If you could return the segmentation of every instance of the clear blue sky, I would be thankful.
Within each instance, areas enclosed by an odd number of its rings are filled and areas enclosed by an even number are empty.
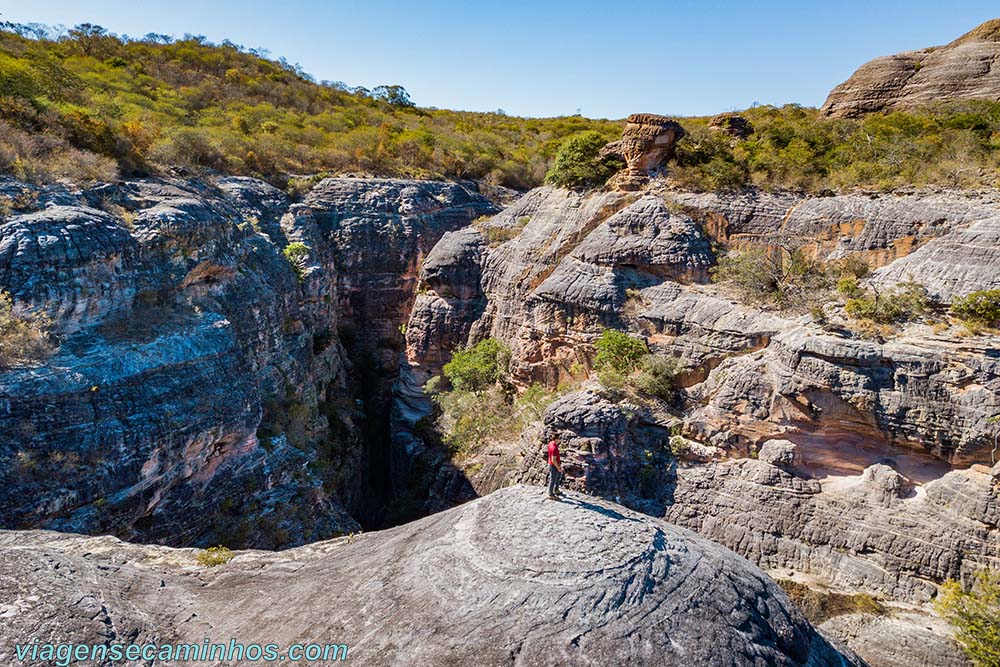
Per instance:
[[[352,85],[402,84],[418,105],[471,110],[503,110],[515,115],[540,116],[581,113],[587,116],[617,118],[639,111],[686,115],[705,114],[763,104],[799,103],[814,106],[821,104],[830,88],[845,79],[857,66],[875,56],[946,43],[984,21],[1000,16],[997,0],[855,0],[827,2],[800,0],[726,2],[649,0],[641,2],[482,0],[405,2],[321,0],[271,0],[264,2],[218,0],[126,1],[104,0],[0,0],[2,20],[56,24],[97,23],[116,33],[140,36],[148,32],[204,35],[214,42],[227,38],[250,47],[262,47],[299,65],[319,79],[342,80]]]

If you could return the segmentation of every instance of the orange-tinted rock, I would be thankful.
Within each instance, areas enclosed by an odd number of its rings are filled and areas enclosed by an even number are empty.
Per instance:
[[[979,99],[1000,100],[1000,19],[994,19],[983,24],[947,45],[934,47],[877,58],[863,65],[846,81],[832,90],[822,108],[827,115],[843,117],[855,117],[868,113],[902,109],[928,103],[951,99]]]
[[[660,167],[672,154],[677,141],[686,134],[681,125],[667,117],[653,114],[634,114],[629,116],[621,140],[608,144],[603,151],[605,155],[618,155],[627,162],[627,168],[614,176],[609,183],[610,187],[621,190],[636,190],[647,182],[650,172]]]

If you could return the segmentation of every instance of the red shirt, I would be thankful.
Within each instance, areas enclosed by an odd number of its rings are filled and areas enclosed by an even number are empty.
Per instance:
[[[548,463],[551,465],[561,465],[561,461],[559,447],[557,441],[553,440],[548,443]]]

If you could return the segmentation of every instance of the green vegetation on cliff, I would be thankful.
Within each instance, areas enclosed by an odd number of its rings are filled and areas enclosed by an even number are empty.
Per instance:
[[[599,187],[626,165],[619,157],[601,155],[601,150],[608,141],[600,132],[590,130],[571,137],[565,141],[558,151],[553,165],[546,175],[546,181],[557,186],[571,188]]]
[[[284,187],[290,174],[362,172],[376,175],[481,179],[512,187],[525,188],[539,185],[564,138],[591,129],[610,139],[619,137],[622,123],[573,117],[526,119],[496,113],[478,113],[416,108],[402,87],[350,88],[339,82],[316,82],[299,67],[229,42],[215,45],[196,35],[177,40],[152,33],[140,39],[125,39],[86,23],[56,38],[46,28],[8,24],[0,32],[0,171],[33,181],[57,178],[99,179],[159,172],[169,167],[202,168],[261,177]]]
[[[1000,572],[992,570],[983,570],[977,576],[970,590],[964,589],[958,582],[950,581],[944,584],[936,604],[938,611],[953,624],[957,632],[956,638],[967,655],[977,667],[1000,667]]]

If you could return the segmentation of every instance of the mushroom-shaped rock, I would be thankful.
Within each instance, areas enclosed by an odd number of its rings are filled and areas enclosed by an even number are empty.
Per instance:
[[[113,613],[116,632],[137,644],[169,637],[173,643],[201,643],[206,636],[250,644],[272,642],[284,647],[311,642],[347,644],[352,665],[452,665],[725,666],[828,667],[863,664],[837,650],[793,607],[782,590],[757,567],[724,548],[686,530],[602,500],[569,492],[563,501],[547,501],[543,489],[520,486],[508,488],[450,510],[392,529],[276,553],[242,552],[226,565],[198,570],[191,551],[129,545],[110,538],[87,538],[40,532],[0,532],[0,610],[8,600],[14,604],[0,628],[0,646],[9,646],[57,631],[64,642],[104,643],[107,631],[103,620]],[[80,602],[105,600],[111,609],[80,613]],[[25,590],[46,590],[44,600],[27,599]]]
[[[620,190],[637,190],[648,181],[650,172],[661,166],[673,153],[676,142],[686,133],[681,125],[669,118],[653,114],[632,114],[627,119],[622,139],[607,145],[603,150],[604,154],[618,155],[626,161],[627,168],[613,177],[609,185]]]

